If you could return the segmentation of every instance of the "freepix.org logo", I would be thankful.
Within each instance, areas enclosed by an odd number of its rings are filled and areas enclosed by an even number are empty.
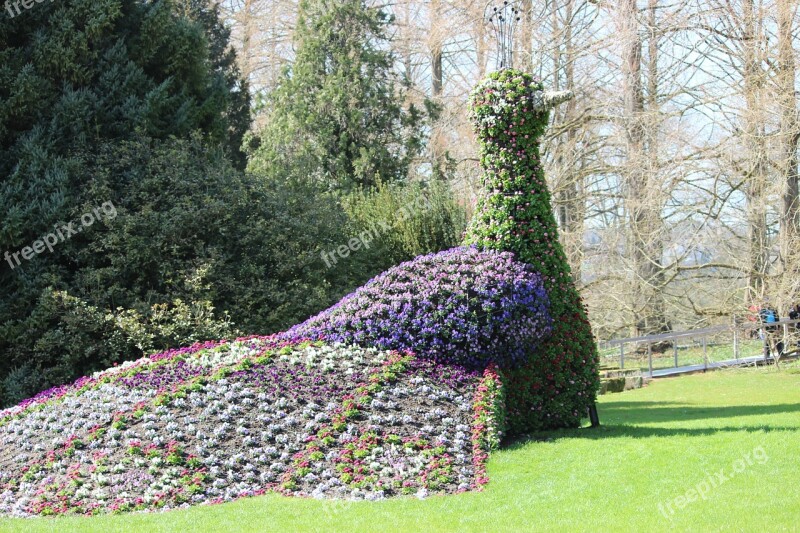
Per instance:
[[[12,253],[6,251],[4,257],[8,263],[12,270],[21,265],[20,257],[27,261],[32,259],[36,255],[43,253],[46,248],[49,252],[53,252],[55,245],[60,243],[83,231],[83,229],[89,227],[101,219],[101,212],[109,220],[114,219],[117,215],[116,207],[109,201],[104,203],[98,208],[94,208],[92,212],[86,213],[80,217],[80,226],[75,222],[71,222],[65,225],[55,226],[55,232],[45,235],[19,251]]]
[[[659,512],[670,521],[677,511],[684,509],[690,504],[696,502],[701,499],[706,500],[711,492],[755,464],[763,465],[770,459],[762,446],[758,446],[732,463],[730,470],[722,469],[712,474],[706,473],[706,477],[684,493],[668,501],[658,504]]]
[[[45,0],[5,0],[5,8],[10,18],[13,18],[18,15],[22,12],[20,5],[25,11],[30,9],[36,4],[41,3]],[[50,0],[51,2],[55,0]]]

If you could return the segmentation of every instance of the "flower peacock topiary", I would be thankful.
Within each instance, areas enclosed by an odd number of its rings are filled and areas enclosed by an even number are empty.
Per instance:
[[[598,383],[596,346],[560,244],[540,161],[539,144],[551,107],[569,95],[546,92],[530,75],[505,69],[480,84],[471,96],[471,111],[480,141],[486,191],[461,247],[419,257],[386,271],[324,312],[282,334],[200,344],[145,357],[53,389],[0,413],[1,515],[19,516],[110,513],[166,509],[201,503],[215,503],[268,491],[315,497],[376,499],[404,494],[450,493],[478,489],[487,482],[486,459],[508,429],[514,433],[549,428],[576,426],[595,398]]]
[[[509,432],[578,426],[587,409],[595,400],[599,384],[597,348],[582,300],[571,279],[569,266],[558,238],[558,232],[541,161],[540,142],[547,125],[551,107],[572,97],[570,92],[545,92],[541,83],[528,74],[514,69],[506,69],[491,74],[472,91],[470,103],[470,115],[480,143],[485,193],[468,228],[465,243],[484,249],[512,252],[517,259],[530,265],[540,274],[548,294],[553,327],[551,334],[519,365],[505,369]]]
[[[416,258],[381,274],[329,309],[282,334],[289,337],[308,337],[384,349],[411,350],[420,358],[475,368],[496,364],[504,376],[509,433],[577,426],[595,399],[599,383],[596,346],[581,299],[571,280],[569,267],[560,242],[540,159],[540,140],[548,121],[549,109],[572,95],[564,92],[547,92],[531,75],[508,69],[491,74],[471,95],[471,113],[481,145],[481,163],[484,169],[485,193],[464,239],[467,246]]]

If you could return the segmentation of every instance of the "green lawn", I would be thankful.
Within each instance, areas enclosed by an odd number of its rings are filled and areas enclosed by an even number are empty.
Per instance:
[[[0,521],[2,531],[121,531],[511,531],[534,530],[582,531],[603,529],[607,531],[668,530],[798,531],[800,524],[800,368],[796,365],[779,373],[772,369],[730,370],[657,381],[643,389],[601,397],[599,411],[603,428],[555,432],[511,446],[493,455],[489,465],[491,481],[484,492],[419,500],[411,498],[379,502],[325,502],[272,496],[240,500],[233,503],[158,514],[122,515],[105,517]],[[677,497],[691,497],[699,489],[706,497],[680,506]],[[719,472],[728,479],[720,482]]]

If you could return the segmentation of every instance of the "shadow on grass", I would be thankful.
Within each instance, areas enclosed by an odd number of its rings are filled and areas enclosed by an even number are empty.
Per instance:
[[[652,406],[677,405],[686,406],[690,406],[692,405],[684,402],[662,401],[607,401],[598,403],[599,408],[605,408],[605,406],[623,407],[626,408],[638,408]]]
[[[706,436],[724,432],[800,432],[800,426],[779,426],[767,424],[762,425],[718,426],[681,428],[659,427],[646,427],[638,424],[648,424],[706,420],[710,422],[719,419],[725,419],[793,413],[800,413],[800,403],[794,404],[718,406],[696,406],[674,402],[640,402],[621,401],[598,403],[600,427],[537,432],[510,440],[504,443],[503,449],[512,450],[531,442],[553,441],[564,438],[601,439],[626,437],[641,438],[656,438]]]
[[[676,404],[672,402],[633,402],[622,401],[601,403],[597,405],[601,423],[605,419],[612,423],[648,423],[746,417],[751,416],[763,416],[790,413],[800,413],[800,403],[792,404],[752,405],[712,406],[694,406],[687,404]]]
[[[621,425],[602,425],[596,428],[586,428],[571,430],[559,430],[546,433],[537,433],[521,437],[505,442],[502,447],[503,450],[512,451],[523,447],[531,442],[554,442],[560,439],[571,438],[577,438],[593,440],[619,438],[662,438],[707,436],[727,432],[749,433],[760,432],[783,432],[794,433],[798,432],[798,427],[788,426],[734,426],[699,428],[668,428]]]

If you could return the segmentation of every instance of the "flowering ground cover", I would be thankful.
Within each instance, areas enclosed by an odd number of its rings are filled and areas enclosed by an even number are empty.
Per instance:
[[[392,268],[374,278],[330,308],[289,330],[284,336],[323,337],[335,341],[384,349],[413,350],[420,358],[483,369],[490,363],[512,366],[526,360],[549,335],[552,329],[548,298],[542,276],[507,252],[481,251],[474,247],[461,247],[421,256]]]
[[[0,411],[0,513],[13,516],[84,514],[163,509],[219,502],[270,492],[319,498],[377,499],[406,494],[418,495],[466,491],[484,485],[486,452],[497,443],[503,427],[500,381],[492,367],[483,372],[418,359],[413,353],[324,344],[319,341],[254,337],[174,350],[125,364],[44,393],[13,408]]]
[[[645,388],[597,398],[602,427],[545,431],[530,439],[519,440],[492,454],[487,466],[491,481],[483,490],[430,498],[399,497],[378,502],[287,497],[274,493],[213,505],[199,505],[166,513],[122,513],[92,517],[66,516],[55,519],[20,519],[0,517],[0,531],[51,533],[55,531],[105,533],[196,531],[279,532],[343,532],[428,531],[432,532],[609,531],[796,531],[800,493],[800,463],[797,459],[800,424],[798,393],[800,389],[800,364],[793,370],[788,366],[778,373],[773,367],[729,370],[656,381]],[[722,470],[729,479],[705,495],[678,508],[675,499]]]

